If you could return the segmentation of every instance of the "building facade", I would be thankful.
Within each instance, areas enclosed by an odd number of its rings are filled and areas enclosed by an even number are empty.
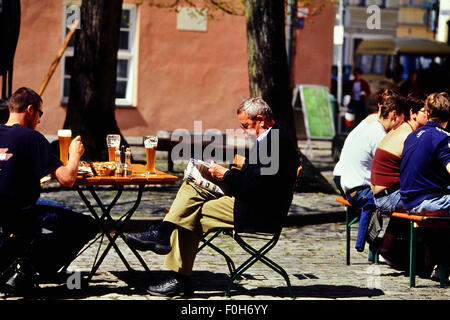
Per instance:
[[[147,134],[154,134],[159,130],[174,130],[180,128],[193,130],[195,121],[202,120],[202,130],[213,128],[223,130],[239,126],[234,116],[236,107],[244,97],[249,97],[246,32],[244,16],[218,15],[214,20],[193,12],[191,8],[180,7],[177,11],[152,7],[143,1],[124,0],[121,25],[117,66],[110,66],[117,68],[116,105],[116,119],[122,133],[126,136],[141,136]],[[13,89],[25,86],[38,90],[66,35],[68,28],[79,13],[79,1],[46,0],[40,1],[22,0],[21,29],[14,62]],[[301,28],[295,26],[292,56],[291,82],[293,87],[298,83],[325,85],[329,87],[331,74],[334,9],[331,5],[314,18],[316,23],[307,23]],[[73,40],[66,51],[42,96],[45,114],[38,129],[46,135],[55,135],[58,129],[62,128],[65,119],[73,55]]]
[[[450,5],[449,1],[429,0],[344,0],[344,48],[343,63],[349,65],[353,65],[354,54],[360,42],[365,39],[417,38],[435,39],[439,41],[446,42],[448,32],[446,24],[450,17],[449,7]],[[372,28],[367,24],[370,18],[375,12],[370,10],[370,6],[376,6],[379,10],[379,25]],[[334,58],[334,64],[338,63]]]

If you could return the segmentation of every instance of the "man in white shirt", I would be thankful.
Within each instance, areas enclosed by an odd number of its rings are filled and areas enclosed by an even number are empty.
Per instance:
[[[389,131],[398,127],[403,121],[403,105],[401,97],[397,94],[393,94],[385,98],[380,109],[380,115],[377,121],[371,122],[363,121],[349,133],[342,150],[340,158],[333,172],[336,181],[340,181],[340,187],[344,196],[352,205],[361,209],[361,215],[357,239],[355,247],[360,252],[364,250],[366,232],[369,219],[372,213],[375,209],[373,198],[373,194],[370,188],[370,177],[372,161],[378,144]]]

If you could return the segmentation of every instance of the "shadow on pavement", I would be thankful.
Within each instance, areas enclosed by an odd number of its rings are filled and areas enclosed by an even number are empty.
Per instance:
[[[308,285],[306,286],[293,286],[292,288],[296,298],[323,298],[327,299],[348,298],[367,298],[384,295],[383,291],[379,289],[362,288],[348,285]],[[208,271],[194,271],[192,277],[193,284],[195,291],[193,299],[206,299],[211,298],[224,297],[228,282],[229,276],[225,273],[216,273]],[[259,280],[248,274],[244,274],[245,285],[252,288],[246,288],[238,282],[233,284],[231,291],[231,296],[250,296],[247,298],[257,297],[290,298],[288,290],[283,279],[280,279],[276,287],[258,286]],[[146,289],[150,282],[154,281],[158,282],[165,278],[170,273],[167,271],[152,271],[152,278],[151,280],[145,272],[137,272],[133,275],[125,271],[123,272],[114,272],[114,275],[129,285],[135,294],[140,294],[147,295]],[[315,278],[308,276],[309,280]]]
[[[100,299],[106,295],[115,294],[119,300],[136,299],[136,295],[148,298],[147,287],[152,283],[158,282],[168,276],[169,271],[152,271],[151,276],[142,270],[131,273],[127,271],[111,272],[116,279],[93,278],[89,284],[84,283],[88,273],[82,273],[82,279],[81,288],[70,289],[64,280],[55,284],[44,286],[31,298],[21,298],[25,300],[69,300]],[[384,295],[383,290],[357,287],[349,285],[319,285],[292,286],[295,298],[327,299],[350,298],[367,298]],[[250,275],[244,273],[245,287],[238,282],[233,284],[231,291],[231,296],[246,299],[251,299],[255,297],[277,299],[290,299],[289,293],[284,280],[280,279],[276,286],[271,287]],[[191,299],[224,298],[229,278],[227,274],[207,271],[198,271],[193,273],[192,279],[195,292]],[[315,279],[309,276],[304,278]]]

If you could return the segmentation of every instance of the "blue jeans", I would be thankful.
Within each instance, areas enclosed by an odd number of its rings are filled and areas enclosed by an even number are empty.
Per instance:
[[[68,210],[72,210],[72,208],[64,205],[52,200],[45,198],[41,197],[37,200],[36,205],[43,205],[53,207],[62,208]]]
[[[450,195],[443,195],[442,197],[424,200],[421,204],[409,210],[410,213],[419,214],[423,212],[434,212],[438,211],[443,213],[441,214],[450,214]]]
[[[369,186],[361,190],[356,191],[353,195],[347,193],[347,199],[352,205],[356,207],[361,208],[361,215],[359,224],[357,237],[355,246],[356,250],[360,252],[364,251],[365,242],[366,238],[367,230],[371,215],[376,209],[374,201],[373,194]]]
[[[383,196],[379,198],[374,198],[374,201],[377,209],[380,211],[389,213],[397,211],[397,210],[402,208],[401,195],[399,190],[397,190],[392,193],[388,195]]]

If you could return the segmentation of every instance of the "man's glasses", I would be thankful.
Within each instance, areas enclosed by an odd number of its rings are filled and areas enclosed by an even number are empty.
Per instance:
[[[38,110],[34,110],[37,111],[39,114],[40,119],[43,115],[43,111],[39,109],[36,109]]]

